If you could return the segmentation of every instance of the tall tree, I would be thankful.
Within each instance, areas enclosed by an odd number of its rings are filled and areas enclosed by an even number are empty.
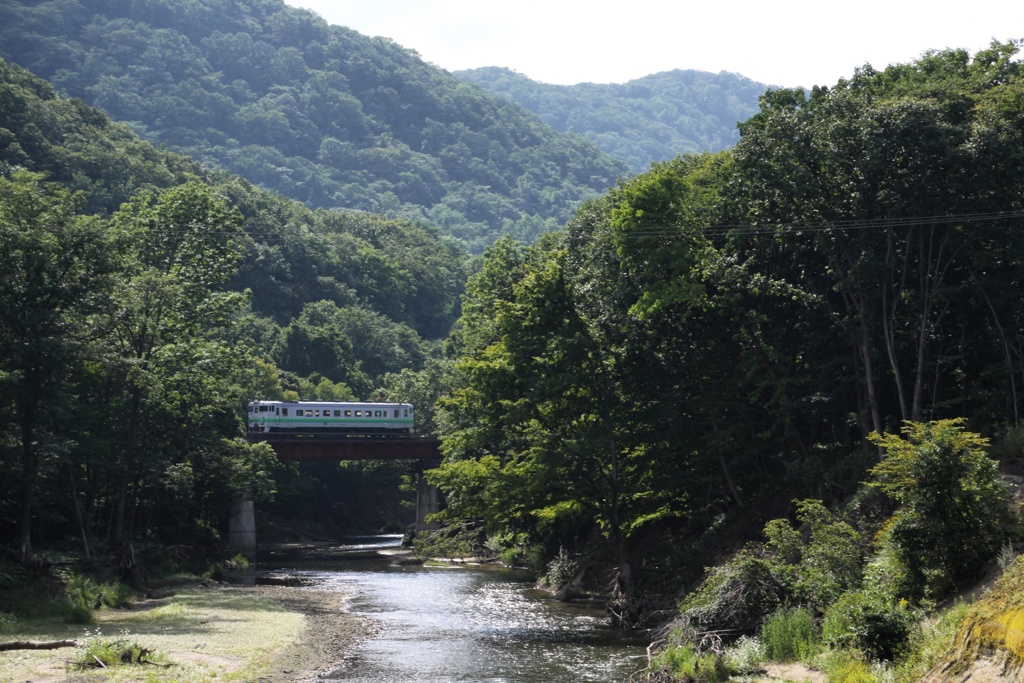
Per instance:
[[[66,383],[92,334],[88,321],[108,296],[111,250],[99,219],[79,215],[85,197],[43,180],[45,176],[17,170],[9,179],[0,177],[0,279],[5,284],[0,290],[0,411],[4,430],[19,444],[18,477],[20,556],[23,563],[32,558],[32,519],[36,485],[42,466],[54,469],[60,431],[59,423],[67,405]]]
[[[240,258],[241,215],[208,187],[193,183],[158,194],[140,193],[112,218],[124,246],[128,267],[119,285],[111,318],[110,357],[121,380],[120,413],[122,431],[111,539],[113,547],[122,548],[128,536],[131,509],[148,474],[147,459],[159,452],[159,436],[164,429],[177,434],[188,425],[204,419],[203,411],[232,351],[207,333],[223,323],[240,304],[243,295],[219,290],[235,270]]]

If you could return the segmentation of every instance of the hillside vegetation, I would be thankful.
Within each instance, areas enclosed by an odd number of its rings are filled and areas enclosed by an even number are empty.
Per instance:
[[[68,93],[127,123],[144,139],[191,156],[204,165],[225,169],[314,208],[363,210],[393,217],[426,219],[473,250],[479,250],[504,233],[528,241],[568,220],[580,202],[612,186],[628,170],[582,137],[557,133],[524,110],[462,82],[386,38],[370,38],[343,27],[331,26],[310,12],[286,6],[281,0],[115,1],[82,1],[0,2],[0,57],[24,66]]]
[[[557,130],[581,134],[595,143],[602,151],[627,163],[634,172],[646,171],[652,162],[669,160],[678,155],[720,151],[734,145],[739,138],[738,124],[757,112],[759,98],[769,87],[737,74],[722,72],[715,74],[692,70],[677,70],[650,75],[621,84],[600,84],[554,85],[537,82],[506,68],[483,67],[454,72],[455,76],[525,107]]]
[[[664,161],[581,209],[563,232],[526,247],[502,240],[487,251],[481,271],[470,278],[452,344],[459,351],[452,388],[438,405],[446,462],[430,475],[447,495],[444,517],[455,528],[474,527],[511,557],[554,556],[560,546],[586,551],[572,561],[585,575],[573,578],[567,560],[550,565],[552,582],[607,587],[612,619],[629,626],[682,604],[661,674],[708,681],[725,674],[720,641],[801,631],[809,642],[786,650],[808,658],[827,652],[836,681],[872,680],[893,673],[916,646],[917,625],[933,605],[974,580],[998,552],[1012,553],[1022,531],[994,457],[1011,473],[1022,464],[1024,399],[1024,229],[1024,74],[1016,43],[996,44],[974,55],[956,49],[931,53],[910,64],[863,70],[830,88],[768,91],[731,150]]]
[[[244,442],[244,405],[254,397],[363,398],[385,394],[392,377],[426,368],[458,314],[468,255],[424,225],[367,214],[320,212],[153,146],[83,102],[60,95],[47,83],[0,59],[0,280],[0,490],[0,542],[28,562],[39,539],[65,548],[71,542],[87,554],[98,545],[120,553],[132,541],[187,544],[201,554],[213,551],[227,518],[224,501],[243,490],[268,503],[277,491],[282,510],[292,516],[319,505],[321,524],[401,528],[401,467],[323,468],[303,476],[276,463],[272,451]],[[338,496],[345,496],[353,508],[334,506]],[[361,495],[373,498],[374,505],[358,506]],[[369,509],[366,518],[345,511]]]

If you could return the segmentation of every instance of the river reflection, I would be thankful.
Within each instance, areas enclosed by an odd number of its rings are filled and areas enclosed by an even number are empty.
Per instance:
[[[551,683],[577,681],[622,681],[645,664],[645,641],[629,638],[608,627],[602,610],[589,605],[557,603],[532,588],[531,576],[523,572],[479,567],[434,568],[418,566],[398,566],[385,554],[398,545],[399,537],[356,538],[351,544],[283,555],[277,552],[264,563],[316,582],[312,590],[337,590],[354,596],[350,611],[375,619],[384,627],[380,635],[363,643],[341,669],[331,673],[325,680],[369,682],[442,682],[457,681],[527,683]]]

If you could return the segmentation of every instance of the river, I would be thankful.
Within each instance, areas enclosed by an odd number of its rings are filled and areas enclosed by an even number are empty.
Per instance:
[[[645,640],[627,637],[608,626],[602,609],[588,604],[555,602],[534,588],[529,573],[480,566],[428,567],[416,565],[399,566],[395,560],[400,536],[358,538],[342,545],[301,550],[279,550],[261,554],[260,573],[271,580],[284,576],[295,577],[309,584],[304,590],[339,591],[352,596],[349,610],[376,620],[382,627],[380,634],[363,642],[341,667],[320,680],[368,683],[447,683],[461,681],[480,683],[551,683],[587,681],[604,682],[623,681],[646,664]]]

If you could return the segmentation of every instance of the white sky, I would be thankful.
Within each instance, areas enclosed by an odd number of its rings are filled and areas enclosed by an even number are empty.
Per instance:
[[[977,0],[970,2],[943,0],[861,0],[833,4],[827,0],[699,0],[621,0],[614,2],[567,0],[518,0],[514,3],[483,0],[285,0],[291,5],[311,9],[333,24],[346,26],[367,35],[387,37],[418,52],[423,59],[450,71],[485,66],[507,66],[537,81],[559,84],[624,82],[653,73],[675,69],[736,72],[767,85],[794,86],[831,85],[866,62],[879,69],[892,63],[912,61],[929,49],[965,48],[974,53],[992,41],[1024,37],[1024,0]]]

